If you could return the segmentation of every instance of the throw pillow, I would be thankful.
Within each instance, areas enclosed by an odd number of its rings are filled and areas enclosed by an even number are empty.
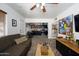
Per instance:
[[[19,44],[25,42],[23,41],[27,41],[27,38],[25,37],[20,37],[22,38],[15,39],[16,44]]]

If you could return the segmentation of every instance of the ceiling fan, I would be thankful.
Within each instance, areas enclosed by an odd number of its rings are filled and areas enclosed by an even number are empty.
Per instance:
[[[30,10],[34,10],[36,7],[40,7],[43,12],[46,12],[45,3],[37,3],[39,4],[34,4],[30,9]],[[59,4],[57,3],[51,3],[54,4]]]

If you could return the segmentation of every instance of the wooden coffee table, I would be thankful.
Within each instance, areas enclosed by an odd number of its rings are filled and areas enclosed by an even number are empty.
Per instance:
[[[42,56],[41,53],[41,48],[42,44],[38,44],[37,47],[36,52],[36,56]],[[55,56],[54,51],[51,51],[53,50],[49,47],[51,46],[48,46],[49,50],[48,48],[48,55],[46,56]]]

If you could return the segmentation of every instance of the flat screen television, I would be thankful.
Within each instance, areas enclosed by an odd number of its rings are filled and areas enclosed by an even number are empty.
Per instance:
[[[79,14],[78,14],[74,16],[74,18],[75,30],[77,32],[79,32]]]

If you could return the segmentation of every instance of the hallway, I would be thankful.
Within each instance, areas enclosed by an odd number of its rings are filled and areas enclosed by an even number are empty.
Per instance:
[[[43,36],[34,36],[32,39],[32,45],[30,50],[27,55],[28,56],[35,56],[36,48],[38,43],[41,42],[47,42],[51,45],[50,46],[55,53],[56,56],[61,56],[61,55],[56,49],[56,40],[54,39],[48,39],[47,36],[41,35]]]

